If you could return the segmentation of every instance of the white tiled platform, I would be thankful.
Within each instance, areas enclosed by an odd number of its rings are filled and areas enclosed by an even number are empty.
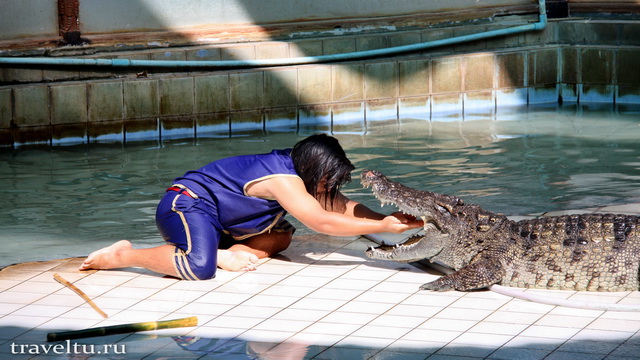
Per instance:
[[[141,359],[482,359],[640,359],[640,313],[567,308],[519,300],[490,291],[437,293],[418,290],[418,286],[439,276],[436,272],[411,265],[367,259],[362,251],[372,244],[364,238],[336,238],[315,235],[296,237],[293,245],[279,257],[262,261],[257,271],[245,273],[219,272],[215,280],[188,282],[160,276],[140,269],[82,272],[75,271],[81,259],[70,259],[20,264],[0,271],[0,359],[62,358]],[[46,343],[46,333],[143,321],[165,320],[197,315],[199,326],[72,340],[68,342]],[[640,292],[602,293],[538,290],[526,290],[541,295],[598,303],[640,304]],[[54,280],[54,272],[74,283],[110,316],[105,320],[77,295]],[[619,208],[591,209],[605,212],[640,213],[640,204],[631,204]]]

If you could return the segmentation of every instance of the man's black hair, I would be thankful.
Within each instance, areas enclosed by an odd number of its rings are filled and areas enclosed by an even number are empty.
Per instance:
[[[293,148],[291,155],[296,171],[303,181],[308,192],[317,199],[322,198],[332,204],[341,186],[351,181],[351,173],[355,168],[346,155],[336,138],[322,134],[310,136],[296,144]],[[324,181],[326,182],[323,194],[318,194],[318,185]]]

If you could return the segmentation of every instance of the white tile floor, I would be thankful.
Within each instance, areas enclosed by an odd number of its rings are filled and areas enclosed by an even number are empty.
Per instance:
[[[84,273],[75,271],[80,259],[72,259],[22,264],[4,269],[0,274],[0,359],[8,358],[185,359],[459,359],[640,359],[640,313],[569,308],[524,301],[489,291],[441,293],[418,291],[418,286],[439,276],[432,270],[410,265],[366,259],[362,251],[372,244],[363,238],[335,238],[316,235],[297,237],[294,244],[278,258],[263,261],[257,271],[248,273],[219,272],[217,278],[211,281],[189,282],[166,278],[138,269]],[[46,333],[108,325],[179,318],[197,315],[199,326],[72,340],[68,342],[46,343]],[[640,305],[640,292],[603,293],[539,290],[526,290],[539,295],[579,301]],[[105,320],[78,296],[52,279],[56,272],[83,290],[110,316]],[[640,213],[640,205],[632,204],[618,208],[592,209],[602,212]]]

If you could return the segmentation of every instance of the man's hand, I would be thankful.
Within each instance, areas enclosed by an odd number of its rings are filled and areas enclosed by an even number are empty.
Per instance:
[[[425,223],[421,220],[417,220],[415,216],[410,215],[399,212],[396,212],[382,219],[385,224],[388,232],[395,233],[401,233],[408,230],[423,227]]]

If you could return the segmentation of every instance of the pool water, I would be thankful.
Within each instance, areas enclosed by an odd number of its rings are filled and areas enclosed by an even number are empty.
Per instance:
[[[640,202],[640,113],[635,109],[620,110],[608,106],[598,109],[565,106],[556,108],[527,108],[478,116],[472,121],[442,118],[430,121],[411,119],[378,122],[368,121],[366,134],[336,134],[356,168],[353,181],[343,189],[347,196],[379,210],[378,204],[369,191],[360,187],[358,177],[362,169],[378,169],[388,176],[415,188],[458,195],[468,203],[476,203],[491,211],[512,215],[538,214],[542,212]],[[26,147],[15,149],[0,149],[0,180],[3,190],[0,212],[0,267],[19,262],[81,256],[120,239],[131,239],[135,246],[150,247],[161,243],[154,221],[155,206],[173,179],[186,171],[227,156],[268,152],[272,149],[290,147],[308,134],[282,132],[278,133],[243,134],[229,138],[190,139],[107,145],[103,144],[51,147]],[[299,234],[312,233],[294,220]]]

